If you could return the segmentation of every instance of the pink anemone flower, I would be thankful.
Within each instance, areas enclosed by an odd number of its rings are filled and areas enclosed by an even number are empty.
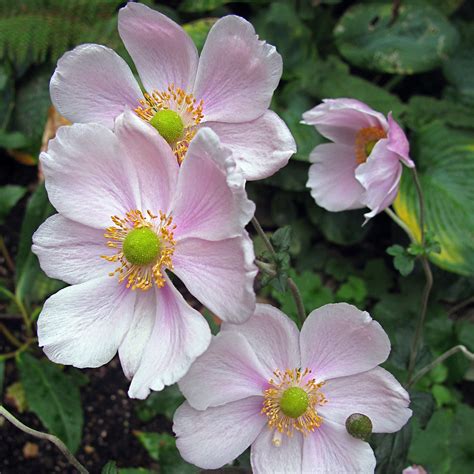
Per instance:
[[[320,134],[334,142],[317,146],[310,155],[311,164],[307,185],[311,190],[311,194],[318,205],[332,212],[368,207],[371,211],[364,215],[368,220],[392,204],[397,194],[402,170],[402,163],[411,168],[415,166],[409,155],[409,144],[403,131],[389,113],[387,120],[381,113],[377,112],[358,100],[341,98],[343,99],[326,99],[319,105],[303,114],[303,123],[314,126]]]
[[[258,304],[255,315],[241,325],[223,324],[222,331],[214,337],[208,350],[198,358],[179,385],[187,400],[175,413],[173,430],[177,436],[177,446],[184,459],[204,469],[215,469],[232,461],[251,445],[251,465],[254,473],[370,473],[375,469],[375,457],[369,444],[353,437],[346,430],[345,421],[351,414],[358,413],[369,416],[375,433],[395,432],[400,429],[411,416],[408,394],[391,374],[377,365],[387,360],[390,350],[390,342],[382,327],[365,312],[345,303],[327,305],[312,312],[306,320],[300,334],[293,321],[273,306]]]
[[[170,144],[179,162],[183,160],[189,145],[199,128],[204,125],[214,130],[223,144],[231,149],[246,179],[253,180],[269,176],[287,164],[290,157],[296,150],[295,142],[288,128],[278,115],[268,109],[272,96],[282,74],[282,59],[274,47],[259,40],[252,25],[241,17],[227,16],[217,21],[210,30],[200,58],[192,40],[180,26],[162,14],[141,4],[130,3],[120,10],[118,25],[119,33],[136,66],[144,92],[124,60],[111,49],[95,44],[82,45],[67,53],[60,59],[50,84],[50,90],[53,103],[59,112],[72,122],[96,122],[113,129],[115,117],[128,108],[156,129]]]
[[[221,146],[215,133],[208,129],[201,129],[190,146],[187,158],[180,168],[166,142],[130,111],[117,118],[114,132],[102,125],[80,124],[62,128],[41,158],[49,199],[58,212],[43,223],[33,236],[33,250],[46,274],[71,284],[46,300],[38,322],[39,344],[52,361],[81,368],[101,366],[111,360],[118,351],[124,374],[131,379],[130,397],[145,398],[151,390],[160,390],[183,376],[195,358],[205,351],[211,339],[208,324],[198,311],[189,306],[176,288],[168,272],[173,272],[195,297],[224,320],[240,323],[250,317],[255,307],[253,284],[256,273],[253,248],[244,228],[254,213],[254,204],[246,198],[243,178],[228,150]]]

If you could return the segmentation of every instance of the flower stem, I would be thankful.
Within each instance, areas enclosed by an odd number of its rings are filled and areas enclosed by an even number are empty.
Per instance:
[[[420,182],[417,173],[416,168],[411,168],[419,202],[419,215],[421,239],[421,244],[425,252],[421,256],[421,261],[426,280],[425,286],[422,295],[420,316],[416,328],[411,349],[408,370],[408,385],[412,384],[412,380],[419,348],[423,335],[424,322],[425,322],[429,298],[433,283],[433,277],[428,258],[426,254],[425,216],[425,207],[424,198]]]
[[[21,347],[22,343],[13,335],[3,323],[0,323],[0,332],[2,332],[11,344],[17,347]]]
[[[60,439],[53,435],[35,430],[25,425],[16,418],[6,409],[0,404],[0,415],[2,415],[11,423],[16,427],[22,431],[32,436],[49,441],[56,445],[58,448],[67,459],[71,465],[77,469],[79,473],[84,474],[89,474],[89,471],[81,464],[79,462]]]
[[[25,325],[27,335],[30,337],[32,336],[32,332],[31,321],[27,311],[21,299],[18,295],[14,294],[14,301],[16,305],[20,311],[21,314]]]
[[[2,236],[0,236],[0,251],[4,258],[6,264],[10,270],[10,271],[14,272],[15,270],[15,265],[5,244],[5,242]]]
[[[287,283],[296,306],[298,316],[301,322],[304,323],[306,316],[303,299],[297,285],[291,277],[287,277]],[[262,239],[267,249],[273,258],[278,257],[271,242],[266,235],[255,215],[252,219],[252,223],[257,233]],[[264,262],[256,261],[256,265],[263,271],[273,276],[276,276],[276,271]]]
[[[432,362],[423,368],[418,371],[414,376],[409,384],[409,386],[413,385],[434,368],[445,360],[458,352],[462,352],[465,357],[472,362],[474,362],[474,353],[470,352],[464,345],[458,345],[453,347],[438,357]]]
[[[389,208],[386,208],[385,211],[395,223],[405,231],[410,239],[412,243],[416,242],[414,235],[408,226],[398,217],[394,211]]]

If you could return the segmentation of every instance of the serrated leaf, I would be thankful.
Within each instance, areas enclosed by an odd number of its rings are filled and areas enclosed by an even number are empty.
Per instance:
[[[40,419],[46,428],[53,434],[59,437],[73,453],[80,446],[83,422],[83,415],[79,390],[72,377],[62,372],[58,366],[46,360],[39,360],[27,353],[22,353],[17,362],[20,373],[21,380],[29,407]]]
[[[393,20],[393,5],[391,1],[381,4],[370,3],[358,4],[347,10],[335,28],[334,33],[336,44],[341,54],[355,66],[387,73],[404,74],[412,74],[431,70],[439,66],[455,49],[459,40],[457,31],[440,11],[428,5],[418,4],[402,3],[399,9],[399,16]]]
[[[465,275],[474,274],[474,215],[471,210],[474,197],[474,135],[457,132],[447,128],[437,121],[421,129],[415,136],[412,155],[416,164],[425,200],[426,227],[440,245],[441,253],[430,253],[429,257],[432,262],[444,269]],[[398,195],[394,207],[398,215],[411,230],[418,243],[420,243],[420,234],[418,200],[410,170],[404,170]]]
[[[25,187],[21,186],[13,185],[0,186],[0,224],[4,223],[6,218],[17,203],[24,195],[27,191]]]

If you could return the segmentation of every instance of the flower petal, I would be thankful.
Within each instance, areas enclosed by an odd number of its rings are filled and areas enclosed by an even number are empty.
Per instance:
[[[177,244],[173,260],[174,272],[183,282],[191,293],[220,318],[226,321],[243,322],[253,314],[255,308],[256,300],[253,284],[257,271],[253,262],[255,257],[252,244],[247,234],[235,238],[218,241],[210,241],[192,238],[181,240]]]
[[[373,433],[390,433],[400,430],[406,423],[411,416],[412,412],[408,407],[410,402],[408,394],[394,377],[387,371],[379,366],[369,371],[350,376],[331,379],[326,382],[322,389],[328,401],[326,405],[321,406],[318,411],[323,418],[339,424],[344,425],[347,418],[354,413],[360,413],[369,417],[373,425]]]
[[[111,130],[99,124],[76,124],[71,126],[60,127],[55,139],[50,141],[48,152],[42,153],[40,157],[49,199],[55,208],[66,217],[72,220],[94,228],[104,229],[112,224],[111,215],[123,216],[127,211],[138,208],[135,198],[136,189],[135,176],[129,169],[128,159],[120,148],[117,138]]]
[[[225,405],[208,409],[204,411],[195,410],[186,402],[178,408],[174,416],[173,430],[177,437],[176,445],[183,459],[203,469],[217,469],[237,458],[256,438],[266,423],[267,418],[260,413],[262,406],[262,397],[251,397],[236,401]]]
[[[287,164],[292,154],[296,153],[296,144],[292,135],[285,123],[277,114],[269,110],[253,121],[240,123],[209,122],[205,124],[216,132],[223,145],[231,149],[235,160],[247,180],[256,180],[265,178],[270,176]]]
[[[156,309],[154,326],[145,348],[141,357],[140,363],[134,375],[128,392],[130,397],[143,399],[147,397],[151,390],[162,390],[166,385],[170,385],[178,381],[189,369],[194,360],[206,350],[209,345],[211,338],[209,326],[201,314],[188,305],[184,299],[168,279],[162,289],[156,289]]]
[[[32,250],[38,257],[42,269],[49,277],[59,279],[71,284],[77,284],[100,276],[104,276],[115,269],[111,264],[100,256],[108,253],[103,231],[86,226],[70,220],[60,215],[56,214],[47,219],[34,234]]]
[[[169,145],[153,127],[143,121],[131,111],[128,110],[117,119],[115,132],[122,148],[127,155],[130,162],[130,168],[137,174],[139,192],[136,199],[141,201],[141,211],[149,210],[155,213],[161,212],[168,213],[175,190],[178,177],[179,165]]]
[[[223,333],[242,334],[247,340],[270,377],[276,369],[284,370],[289,369],[294,369],[300,367],[299,335],[298,328],[294,322],[278,309],[270,305],[262,304],[257,304],[255,314],[245,322],[241,324],[223,324],[221,330]]]
[[[245,190],[245,182],[240,171],[236,166],[230,151],[221,145],[216,134],[210,128],[202,128],[192,141],[180,170],[175,200],[173,207],[173,217],[176,228],[175,235],[177,240],[189,237],[202,238],[208,240],[220,240],[241,235],[245,226],[250,220],[255,210],[255,204],[247,198]]]
[[[272,441],[276,430],[265,427],[252,445],[251,450],[251,463],[253,474],[298,474],[302,473],[303,434],[296,431],[292,437],[288,437],[285,433],[281,435],[282,438],[280,446],[276,446]],[[314,464],[310,470],[305,472],[314,472]]]
[[[358,131],[362,128],[372,127],[376,126],[388,130],[388,125],[387,121],[383,115],[373,110],[365,104],[355,99],[339,98],[341,99],[325,99],[322,103],[303,114],[303,123],[314,126],[320,134],[333,141],[350,146],[354,146],[356,135]]]
[[[319,473],[353,474],[358,473],[368,474],[374,472],[376,461],[373,451],[369,444],[361,440],[355,438],[348,434],[344,425],[340,425],[324,420],[322,425],[315,432],[304,438],[303,459],[302,472],[307,473],[313,472],[316,465]]]
[[[407,167],[411,168],[415,167],[414,162],[410,159],[409,154],[409,143],[405,134],[401,128],[398,124],[393,118],[392,113],[388,113],[388,122],[389,126],[388,133],[388,141],[387,148],[391,151],[398,154],[401,160]]]
[[[50,360],[57,363],[72,365],[79,368],[92,367],[98,367],[110,361],[114,356],[130,324],[135,303],[136,293],[119,284],[117,278],[104,276],[62,289],[47,300],[39,317],[38,324],[38,337],[39,343]]]
[[[361,208],[365,206],[362,201],[365,190],[355,177],[355,170],[357,166],[353,147],[337,143],[330,143],[317,146],[312,152],[310,156],[310,160],[313,164],[309,167],[309,178],[306,186],[310,188],[312,196],[318,205],[332,212]]]
[[[189,371],[179,382],[179,388],[191,406],[198,410],[204,410],[210,407],[218,406],[253,396],[263,396],[263,392],[268,386],[268,380],[272,374],[263,368],[252,348],[244,337],[237,333],[227,332],[221,333],[214,337],[207,351],[194,362]]]
[[[256,119],[266,111],[282,74],[282,59],[273,46],[259,40],[252,25],[241,17],[231,15],[220,19],[214,24],[209,33],[201,54],[194,90],[194,94],[197,99],[204,101],[204,121],[219,121],[237,123]]]
[[[363,200],[366,206],[370,208],[371,212],[365,214],[366,219],[370,219],[392,204],[396,197],[402,172],[402,166],[397,155],[387,148],[388,139],[381,139],[375,146],[365,163],[360,164],[355,171],[356,178],[365,189],[365,192]]]
[[[139,105],[138,101],[143,95],[130,69],[124,60],[110,48],[93,44],[84,44],[63,55],[59,61],[50,82],[50,93],[53,104],[61,115],[73,122],[92,122],[99,123],[109,128],[113,128],[115,118],[128,106],[134,108]]]
[[[165,91],[169,85],[173,84],[177,87],[190,91],[193,85],[198,63],[198,55],[196,47],[191,39],[180,26],[164,15],[142,4],[130,2],[119,11],[118,30],[122,39],[135,64],[145,89],[150,93],[154,90]]]
[[[301,331],[300,340],[302,367],[312,369],[317,380],[325,380],[360,373],[372,369],[386,360],[390,351],[390,342],[387,335],[379,323],[373,320],[367,312],[361,311],[351,305],[344,303],[326,305],[311,312],[304,323]]]

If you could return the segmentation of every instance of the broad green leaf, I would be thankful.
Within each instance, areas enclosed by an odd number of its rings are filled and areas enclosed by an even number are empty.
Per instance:
[[[427,0],[425,1],[438,9],[444,13],[444,14],[449,15],[453,13],[463,4],[465,0]]]
[[[6,218],[10,212],[19,200],[23,197],[26,192],[26,188],[22,186],[12,185],[8,185],[0,187],[0,224],[4,223]]]
[[[54,209],[49,202],[44,184],[41,184],[32,195],[27,205],[21,228],[16,263],[16,294],[21,300],[36,301],[41,301],[45,297],[63,286],[61,282],[47,278],[40,268],[37,258],[31,251],[32,239],[33,234],[37,229],[54,211]]]
[[[418,418],[421,427],[425,428],[430,419],[433,414],[435,406],[434,401],[432,394],[428,392],[414,391],[410,391],[410,407],[413,411],[414,416]]]
[[[30,145],[31,141],[27,136],[22,133],[18,132],[8,132],[0,131],[0,147],[8,149],[13,149],[22,148]]]
[[[474,240],[472,232],[474,228],[474,215],[471,210],[474,196],[474,136],[453,131],[436,122],[418,131],[413,142],[412,156],[416,164],[425,200],[426,227],[440,244],[441,252],[429,254],[431,261],[442,268],[454,272],[466,275],[474,274]],[[419,243],[420,235],[418,200],[410,170],[405,169],[401,181],[400,191],[394,204],[397,213],[410,229]]]
[[[40,419],[46,428],[53,434],[59,437],[68,447],[74,453],[80,446],[83,422],[83,415],[79,390],[72,377],[62,372],[59,366],[45,360],[39,360],[27,353],[23,353],[18,359],[18,366],[22,384],[24,388],[29,407]]]
[[[159,392],[154,392],[150,394],[146,400],[139,401],[136,406],[136,412],[139,419],[143,422],[149,422],[157,416],[162,415],[171,420],[176,410],[184,401],[184,397],[179,390],[177,384],[170,386]]]
[[[354,276],[349,276],[347,282],[343,283],[338,290],[336,294],[337,301],[341,301],[356,304],[354,305],[362,306],[367,296],[367,289],[364,280],[358,277]]]
[[[386,434],[378,434],[371,436],[375,445],[375,453],[377,461],[376,474],[399,474],[406,466],[406,459],[411,440],[412,432],[412,427],[410,423],[407,423],[402,429],[394,433]]]
[[[101,471],[101,474],[116,474],[119,472],[115,461],[110,461],[104,466],[103,467]]]
[[[459,38],[457,31],[440,11],[428,5],[402,2],[399,11],[399,16],[392,22],[393,2],[387,2],[383,4],[365,3],[356,5],[347,10],[335,28],[334,33],[337,47],[343,56],[355,66],[387,73],[406,74],[412,74],[431,70],[439,66],[456,48]]]

